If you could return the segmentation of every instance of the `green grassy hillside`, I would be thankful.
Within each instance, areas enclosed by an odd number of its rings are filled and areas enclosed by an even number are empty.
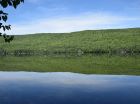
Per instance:
[[[0,49],[3,49],[8,51],[23,50],[34,50],[53,51],[63,51],[74,52],[80,49],[81,50],[85,52],[89,52],[101,50],[104,51],[113,51],[126,50],[140,51],[140,28],[134,28],[130,29],[119,29],[101,30],[90,30],[77,32],[69,33],[58,33],[60,34],[55,33],[49,34],[51,33],[34,34],[18,36],[15,36],[15,39],[9,44],[10,43],[5,43],[2,37],[0,39]]]

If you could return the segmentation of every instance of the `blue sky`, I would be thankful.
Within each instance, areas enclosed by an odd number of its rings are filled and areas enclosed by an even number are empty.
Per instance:
[[[12,26],[12,30],[7,32],[9,34],[21,34],[42,33],[50,33],[70,32],[84,30],[109,29],[107,28],[125,28],[140,27],[140,0],[25,0],[25,3],[20,5],[19,6],[16,10],[10,7],[5,10],[9,13],[9,17],[8,24],[9,22]]]

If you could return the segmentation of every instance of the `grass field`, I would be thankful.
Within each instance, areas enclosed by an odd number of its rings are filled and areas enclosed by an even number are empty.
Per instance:
[[[15,38],[10,44],[4,42],[3,38],[0,38],[0,54],[2,54],[4,50],[6,52],[12,53],[14,54],[9,54],[6,56],[1,55],[0,58],[0,71],[26,71],[49,72],[72,72],[90,74],[115,74],[136,75],[140,75],[140,55],[138,55],[140,52],[140,28],[132,28],[134,29],[101,30],[91,30],[69,33],[55,33],[49,34],[51,33],[35,34],[25,35],[19,36],[15,36]],[[128,56],[126,55],[128,54],[123,54],[124,56],[121,54],[109,54],[109,56],[104,54],[105,55],[89,54],[90,53],[100,53],[98,52],[117,53],[128,53],[126,52],[134,53],[138,53],[137,55],[135,54]],[[84,52],[87,54],[78,55]],[[57,52],[60,54],[55,54],[53,52]],[[34,52],[39,54],[34,55]],[[57,56],[58,55],[60,57],[54,57],[55,55]],[[26,55],[21,54],[26,53]],[[53,53],[53,54],[47,54],[49,53]],[[26,56],[28,54],[27,53],[30,55]],[[19,56],[21,57],[16,57]]]
[[[115,74],[134,75],[140,75],[140,56],[118,56],[98,55],[85,55],[83,56],[78,57],[72,56],[40,56],[14,57],[10,56],[4,57],[0,57],[0,71],[26,71],[45,72],[71,72],[89,74]]]
[[[100,30],[90,30],[77,32],[69,33],[51,33],[53,34],[47,33],[38,34],[32,35],[34,34],[19,36],[15,36],[15,38],[10,44],[4,42],[3,38],[0,38],[0,49],[3,49],[8,51],[23,50],[46,51],[55,52],[53,51],[62,52],[76,52],[79,50],[85,52],[94,52],[99,51],[108,52],[112,52],[135,51],[139,52],[140,50],[140,28],[134,28],[130,29],[120,29]]]

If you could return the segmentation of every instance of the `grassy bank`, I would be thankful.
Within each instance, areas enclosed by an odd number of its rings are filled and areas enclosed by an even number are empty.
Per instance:
[[[119,53],[132,52],[140,52],[140,28],[135,28],[131,29],[126,29],[98,30],[92,30],[82,31],[78,32],[57,34],[55,33],[50,34],[48,33],[38,34],[32,35],[34,34],[29,35],[17,36],[15,36],[15,39],[9,44],[4,42],[2,38],[0,38],[0,49],[3,49],[7,51],[16,51],[29,50],[38,51],[36,50],[47,52],[78,52],[78,51],[94,53],[103,52],[110,52],[114,53],[119,52]]]
[[[21,57],[13,57],[9,56],[5,57],[0,57],[0,71],[26,71],[45,72],[71,72],[89,74],[114,74],[133,75],[140,75],[140,56],[115,56],[111,56],[103,55],[99,56],[95,55],[85,55],[80,57],[70,56],[39,56]]]

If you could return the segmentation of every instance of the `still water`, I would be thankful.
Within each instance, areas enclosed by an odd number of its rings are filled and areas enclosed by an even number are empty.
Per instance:
[[[51,73],[47,73],[25,72],[0,72],[0,104],[140,104],[140,77],[138,76],[110,75],[92,75],[80,74],[65,72]]]

